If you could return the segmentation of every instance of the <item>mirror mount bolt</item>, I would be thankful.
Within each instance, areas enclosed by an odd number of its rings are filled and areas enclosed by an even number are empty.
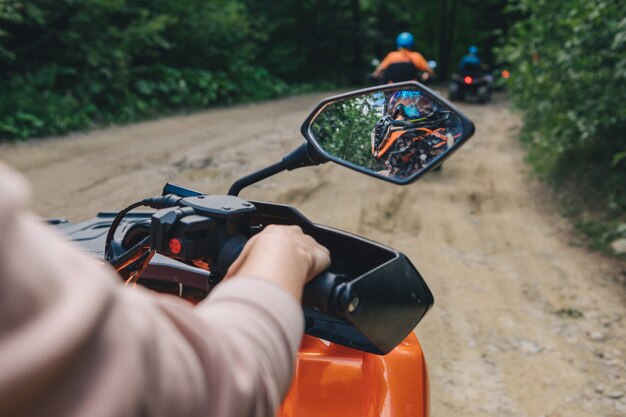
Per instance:
[[[358,296],[356,295],[354,295],[350,301],[348,305],[348,311],[349,313],[353,313],[358,307],[360,303],[360,300]]]

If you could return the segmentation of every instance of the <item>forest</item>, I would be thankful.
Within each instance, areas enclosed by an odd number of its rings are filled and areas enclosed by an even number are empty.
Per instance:
[[[624,216],[626,205],[626,2],[619,0],[442,0],[434,2],[363,0],[0,0],[0,140],[8,141],[54,135],[204,108],[265,99],[311,91],[365,87],[374,60],[394,49],[396,34],[409,30],[416,38],[415,48],[428,60],[436,60],[438,81],[445,83],[470,45],[477,45],[482,60],[491,65],[506,65],[512,74],[506,85],[508,95],[525,123],[520,137],[537,172],[575,199],[584,200],[586,206],[603,214],[612,226],[607,229],[582,220],[581,227],[608,239],[626,231]]]
[[[494,62],[494,47],[499,44],[509,21],[504,12],[506,1],[446,0],[421,4],[411,1],[350,0],[300,1],[276,0],[59,0],[0,0],[0,67],[2,90],[0,105],[0,137],[9,139],[58,134],[108,123],[122,123],[176,111],[262,99],[314,89],[364,86],[373,68],[370,62],[395,48],[395,38],[400,31],[411,31],[416,39],[416,47],[425,57],[439,61],[438,73],[442,79],[454,68],[470,43],[478,45],[487,61]]]

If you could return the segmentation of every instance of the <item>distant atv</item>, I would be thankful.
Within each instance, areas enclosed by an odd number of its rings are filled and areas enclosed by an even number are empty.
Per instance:
[[[490,101],[492,97],[493,85],[493,75],[488,71],[481,68],[472,68],[453,75],[452,79],[449,85],[448,96],[451,101],[463,101],[472,98],[476,100],[480,103],[486,103]]]
[[[367,80],[370,85],[380,85],[408,81],[417,81],[424,85],[432,85],[436,80],[436,75],[431,75],[425,71],[417,70],[411,63],[401,63],[397,64],[392,64],[384,73],[377,77],[373,77],[372,73],[368,73]],[[380,64],[380,60],[377,58],[372,58],[371,63],[372,67],[375,68]],[[431,60],[427,62],[433,71],[437,68],[437,61]]]

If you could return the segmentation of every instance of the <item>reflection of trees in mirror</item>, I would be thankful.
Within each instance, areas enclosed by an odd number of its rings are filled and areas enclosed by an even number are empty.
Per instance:
[[[383,93],[374,93],[369,95],[349,99],[332,103],[325,108],[314,121],[311,127],[313,134],[323,149],[329,154],[335,157],[352,163],[364,168],[377,172],[385,169],[384,162],[373,157],[371,146],[371,132],[377,121],[384,115],[385,103],[385,97]]]

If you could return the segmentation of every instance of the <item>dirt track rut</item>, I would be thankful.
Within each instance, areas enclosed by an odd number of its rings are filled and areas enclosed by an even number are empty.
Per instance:
[[[416,330],[428,358],[431,380],[432,416],[509,416],[513,417],[626,416],[626,266],[583,249],[541,186],[534,181],[523,161],[523,153],[514,138],[521,124],[501,96],[488,105],[460,105],[477,126],[476,136],[438,171],[409,187],[397,187],[330,165],[282,174],[242,192],[243,197],[293,204],[315,221],[361,234],[404,251],[424,275],[436,298],[435,306]],[[84,220],[100,210],[118,209],[140,197],[158,193],[167,180],[212,193],[224,193],[235,178],[277,160],[300,143],[299,125],[322,95],[308,95],[263,103],[210,111],[19,145],[0,145],[0,158],[24,173],[34,185],[34,209],[43,216]]]

